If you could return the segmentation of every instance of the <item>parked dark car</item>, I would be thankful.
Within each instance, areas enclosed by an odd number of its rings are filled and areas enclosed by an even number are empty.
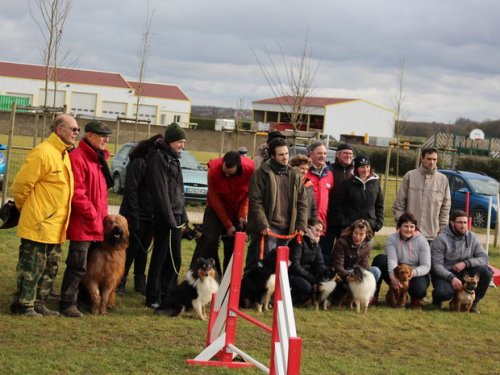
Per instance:
[[[207,193],[207,172],[193,155],[187,151],[182,151],[180,159],[184,184],[185,201],[206,201]],[[125,185],[126,167],[129,161],[128,155],[137,144],[137,143],[130,142],[123,145],[115,155],[112,162],[111,169],[114,182],[113,191],[117,193],[122,193]]]
[[[466,203],[466,193],[469,192],[469,213],[472,218],[472,222],[475,227],[486,227],[487,223],[488,208],[490,196],[492,199],[491,225],[492,226],[496,225],[497,212],[498,206],[497,197],[500,185],[498,181],[491,177],[481,173],[454,170],[440,169],[439,171],[448,177],[452,202],[451,210],[465,210]]]

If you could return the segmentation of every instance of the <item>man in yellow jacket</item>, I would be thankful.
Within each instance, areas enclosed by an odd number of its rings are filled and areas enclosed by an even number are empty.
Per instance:
[[[22,167],[16,176],[11,189],[16,206],[20,212],[20,216],[17,233],[21,240],[19,260],[17,266],[17,287],[13,302],[10,309],[13,314],[28,316],[56,316],[60,314],[46,307],[45,302],[52,285],[55,271],[53,267],[47,267],[47,260],[51,259],[51,264],[57,264],[61,254],[61,246],[66,238],[66,231],[69,220],[74,183],[68,152],[73,146],[80,129],[75,119],[68,115],[58,115],[55,120],[53,126],[53,132],[48,138],[29,153]]]

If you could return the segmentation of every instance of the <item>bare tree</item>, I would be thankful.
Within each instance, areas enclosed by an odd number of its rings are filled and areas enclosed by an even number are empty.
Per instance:
[[[279,103],[281,107],[289,116],[290,123],[292,124],[294,131],[298,131],[298,126],[302,121],[304,113],[307,109],[306,101],[307,97],[312,96],[313,90],[313,81],[319,65],[312,67],[311,49],[308,44],[308,39],[307,35],[298,55],[294,58],[286,56],[279,42],[277,43],[280,53],[281,61],[281,65],[278,65],[273,58],[269,50],[265,48],[266,55],[269,62],[269,67],[266,67],[253,48],[250,47],[268,84],[272,91],[274,96],[281,99]]]
[[[396,78],[397,90],[396,94],[393,100],[393,109],[395,113],[395,123],[394,123],[396,139],[396,177],[400,176],[399,175],[399,163],[400,157],[401,137],[403,125],[402,123],[408,119],[410,115],[405,107],[405,103],[406,99],[404,90],[405,88],[405,59],[403,56],[400,60],[398,70],[396,74]]]
[[[136,92],[136,109],[135,118],[134,141],[136,141],[136,137],[138,129],[138,125],[140,106],[143,97],[142,92],[143,84],[145,80],[150,54],[151,44],[151,36],[152,38],[151,29],[154,12],[153,8],[150,12],[149,5],[149,0],[147,6],[146,18],[141,35],[139,49],[137,54],[138,60],[138,80]]]
[[[44,107],[47,107],[49,90],[49,82],[52,81],[54,89],[52,106],[55,107],[58,83],[57,68],[61,60],[61,56],[60,51],[62,42],[64,27],[68,16],[72,6],[72,0],[34,0],[37,9],[39,13],[37,17],[33,12],[30,3],[29,10],[31,16],[37,25],[43,38],[44,43],[41,48],[41,54],[45,68],[44,103]]]

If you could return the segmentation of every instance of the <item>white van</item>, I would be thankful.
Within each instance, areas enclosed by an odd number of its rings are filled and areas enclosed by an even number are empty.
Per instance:
[[[231,119],[216,119],[215,122],[215,131],[230,130],[235,130],[235,120]]]

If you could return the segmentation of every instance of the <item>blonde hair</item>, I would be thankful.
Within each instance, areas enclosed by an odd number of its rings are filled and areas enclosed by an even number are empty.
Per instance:
[[[368,241],[372,239],[374,234],[370,224],[369,223],[369,222],[363,219],[359,219],[355,221],[351,224],[351,225],[342,231],[342,236],[344,236],[352,238],[353,232],[354,234],[355,229],[365,229],[366,231],[366,240]]]

